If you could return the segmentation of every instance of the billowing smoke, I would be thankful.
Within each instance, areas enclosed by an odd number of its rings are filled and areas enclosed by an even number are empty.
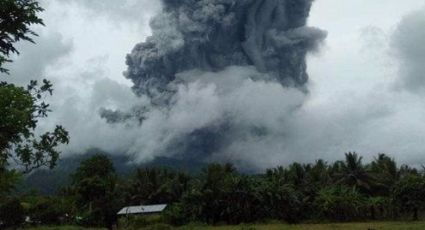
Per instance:
[[[131,145],[129,153],[134,154],[138,160],[152,159],[157,156],[180,157],[185,159],[206,160],[214,159],[232,161],[241,165],[269,165],[278,162],[271,162],[276,153],[291,158],[290,152],[285,151],[286,136],[291,126],[291,118],[302,104],[308,91],[305,86],[308,79],[306,64],[306,56],[308,52],[315,51],[320,43],[326,36],[326,32],[316,28],[307,27],[306,23],[313,0],[163,0],[163,11],[151,20],[152,35],[144,42],[136,45],[132,52],[127,57],[128,70],[124,74],[134,83],[133,90],[140,98],[140,103],[130,111],[120,111],[102,110],[101,115],[111,123],[124,122],[133,127],[137,127],[138,138]]]
[[[168,84],[176,79],[176,74],[185,71],[196,69],[215,72],[233,65],[242,66],[255,66],[259,72],[268,73],[268,77],[287,86],[302,86],[307,80],[305,57],[306,53],[316,47],[318,42],[325,37],[325,33],[319,29],[311,28],[305,26],[312,0],[190,0],[182,1],[164,0],[164,11],[152,19],[151,24],[153,34],[146,42],[138,44],[127,58],[128,70],[124,75],[134,81],[136,92],[140,94],[156,95],[167,91]]]

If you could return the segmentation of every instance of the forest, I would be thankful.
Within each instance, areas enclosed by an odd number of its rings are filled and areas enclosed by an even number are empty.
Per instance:
[[[71,177],[71,185],[62,188],[58,194],[50,196],[39,195],[34,191],[18,195],[12,192],[3,192],[1,197],[0,218],[6,226],[22,225],[27,215],[32,221],[26,225],[79,225],[89,227],[110,227],[129,219],[131,224],[145,225],[162,223],[178,226],[194,223],[203,223],[211,225],[224,224],[235,225],[243,223],[263,223],[272,220],[293,224],[300,223],[312,223],[405,220],[420,220],[425,202],[425,171],[404,165],[398,166],[394,160],[385,154],[378,154],[370,163],[364,163],[361,156],[353,152],[345,153],[345,159],[331,163],[321,160],[308,164],[293,163],[285,167],[271,168],[260,174],[242,174],[231,164],[210,164],[197,173],[192,173],[157,167],[147,167],[139,168],[129,176],[118,176],[112,162],[106,155],[96,154],[82,161]],[[123,217],[119,221],[117,213],[122,207],[142,204],[168,204],[166,210],[157,218],[153,220],[146,217]]]

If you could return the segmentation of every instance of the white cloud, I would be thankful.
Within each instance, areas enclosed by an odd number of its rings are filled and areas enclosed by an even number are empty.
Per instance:
[[[425,6],[423,9],[415,11],[405,16],[398,25],[392,37],[392,45],[395,53],[400,62],[399,83],[398,87],[416,92],[425,91],[425,48],[424,44],[425,32]]]

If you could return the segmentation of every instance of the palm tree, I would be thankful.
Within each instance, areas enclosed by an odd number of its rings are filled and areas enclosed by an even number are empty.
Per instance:
[[[413,215],[413,220],[418,220],[418,213],[425,204],[425,196],[424,198],[425,190],[425,180],[424,176],[411,174],[405,176],[398,181],[393,192],[393,198],[400,208],[405,211],[411,211]]]
[[[138,169],[130,182],[129,195],[129,201],[134,204],[161,203],[167,203],[175,201],[180,198],[184,191],[188,186],[188,182],[190,178],[184,173],[177,173],[170,171],[166,169],[150,168],[141,168],[143,169]]]
[[[306,167],[306,171],[308,178],[308,184],[312,185],[316,187],[322,187],[331,183],[331,181],[328,164],[323,160],[319,158],[308,170]]]
[[[359,189],[359,191],[364,192],[369,192],[373,182],[373,178],[363,165],[362,162],[362,157],[358,156],[358,154],[354,152],[349,152],[345,154],[345,161],[338,163],[337,161],[339,172],[336,172],[335,175],[337,178],[337,184],[341,184],[354,187]]]
[[[374,178],[376,178],[376,182],[373,191],[372,190],[373,195],[378,195],[382,196],[385,195],[385,196],[389,195],[394,185],[400,177],[400,174],[397,167],[396,162],[385,154],[381,153],[371,162],[370,167],[370,171]]]

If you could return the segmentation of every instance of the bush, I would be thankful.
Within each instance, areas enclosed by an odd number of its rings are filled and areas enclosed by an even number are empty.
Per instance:
[[[60,218],[64,216],[65,216],[66,211],[62,205],[61,201],[56,199],[41,199],[29,210],[30,214],[31,220],[38,222],[42,224],[59,224],[60,222]]]
[[[93,226],[93,225],[97,224],[96,219],[96,217],[92,214],[94,213],[87,211],[83,211],[85,212],[81,212],[76,215],[76,224],[87,227],[89,226]]]
[[[284,185],[274,184],[270,183],[269,186],[265,187],[262,193],[265,200],[264,207],[267,207],[270,217],[277,219],[282,220],[288,223],[298,223],[304,218],[303,213],[304,203],[302,198],[302,194],[298,191],[291,185]]]
[[[7,200],[2,204],[0,206],[0,220],[3,224],[4,225],[0,227],[10,227],[17,226],[23,223],[25,219],[24,210],[23,206],[21,204],[19,199],[14,198],[12,199]]]
[[[179,203],[177,203],[170,206],[164,211],[163,216],[164,221],[172,225],[179,226],[186,224],[187,224],[187,219],[185,213],[181,204]]]
[[[320,190],[315,202],[317,209],[322,216],[330,220],[344,221],[348,221],[357,220],[365,217],[366,211],[366,199],[355,189],[342,186],[332,186]]]

